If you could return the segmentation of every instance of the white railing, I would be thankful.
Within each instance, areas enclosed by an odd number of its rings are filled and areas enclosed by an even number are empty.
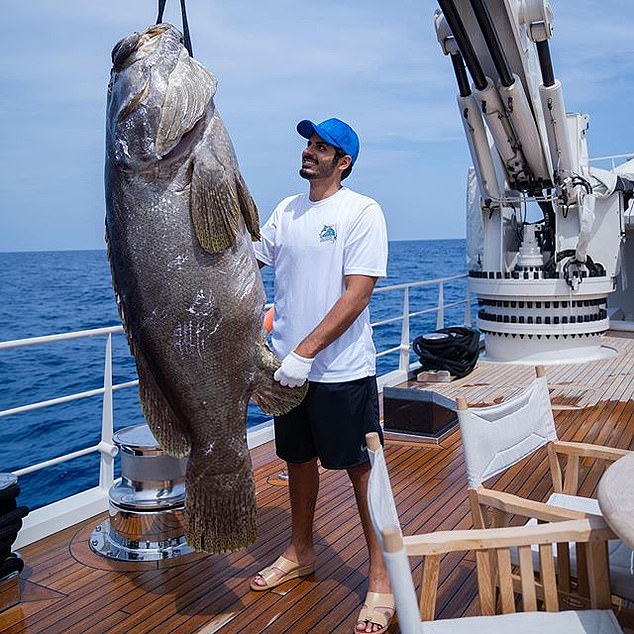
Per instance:
[[[16,549],[88,518],[108,509],[107,494],[114,481],[114,459],[119,450],[113,443],[114,422],[113,417],[113,393],[118,390],[138,386],[138,380],[114,384],[112,378],[112,335],[122,333],[122,326],[108,327],[4,342],[0,342],[0,351],[38,345],[102,336],[106,336],[103,387],[46,400],[0,411],[0,418],[71,402],[103,394],[101,429],[101,438],[98,444],[15,470],[12,474],[20,476],[97,452],[100,454],[100,473],[98,486],[35,510],[27,516],[15,544]]]
[[[611,166],[610,169],[614,169],[618,164],[631,160],[634,156],[634,152],[629,152],[631,153],[609,155],[598,157],[593,157],[589,159],[590,163],[604,162],[609,161]]]
[[[100,453],[100,473],[98,486],[35,510],[26,517],[14,547],[19,548],[108,509],[108,491],[114,481],[114,459],[119,449],[113,443],[114,424],[113,409],[113,396],[116,391],[138,386],[138,380],[114,384],[112,364],[112,336],[123,333],[122,325],[89,330],[9,341],[0,342],[0,351],[73,340],[105,336],[103,387],[1,410],[0,418],[19,414],[91,397],[102,395],[101,438],[99,443],[38,463],[22,467],[13,471],[17,477],[94,453]],[[402,310],[399,315],[374,322],[372,326],[376,328],[389,324],[401,322],[401,339],[399,345],[377,353],[377,357],[399,352],[399,369],[379,377],[379,386],[393,385],[406,380],[410,369],[410,319],[429,313],[436,313],[436,328],[443,328],[446,310],[461,305],[465,306],[465,325],[471,325],[471,302],[467,285],[464,299],[448,304],[444,303],[444,285],[465,278],[466,274],[443,278],[391,285],[374,289],[376,294],[403,291]],[[410,312],[410,290],[416,288],[438,286],[437,305]],[[248,430],[248,445],[252,448],[273,439],[272,420]]]
[[[401,322],[401,339],[399,345],[376,353],[377,358],[393,353],[398,352],[399,356],[398,370],[386,374],[379,377],[378,381],[380,389],[385,385],[392,385],[407,380],[410,369],[410,353],[411,349],[410,336],[410,322],[412,318],[436,312],[436,329],[443,328],[445,323],[445,310],[463,305],[465,308],[464,325],[471,326],[471,300],[468,285],[465,290],[465,298],[448,304],[444,302],[444,289],[446,283],[468,278],[466,274],[453,276],[429,280],[398,284],[376,288],[374,292],[376,294],[387,292],[403,291],[402,310],[401,315],[391,318],[380,320],[372,323],[372,327],[376,328],[388,324]],[[436,305],[420,310],[410,312],[410,289],[438,286],[437,301]]]

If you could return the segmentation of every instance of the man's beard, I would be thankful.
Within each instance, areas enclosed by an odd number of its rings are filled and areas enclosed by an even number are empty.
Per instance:
[[[308,168],[301,167],[299,171],[299,175],[306,180],[311,180],[319,178],[330,177],[334,171],[336,164],[336,159],[334,159],[330,165],[330,170],[327,172],[328,167],[321,163],[311,163]],[[319,169],[313,171],[314,167]]]

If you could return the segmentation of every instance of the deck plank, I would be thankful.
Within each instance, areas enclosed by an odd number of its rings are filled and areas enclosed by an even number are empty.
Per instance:
[[[86,543],[91,530],[102,518],[95,518],[21,550],[26,566],[23,576],[24,602],[0,614],[1,634],[69,633],[114,634],[216,634],[256,631],[270,634],[351,632],[366,589],[367,558],[351,486],[345,473],[323,471],[315,521],[317,562],[315,574],[303,580],[295,580],[270,592],[254,593],[248,587],[251,576],[278,556],[290,536],[290,512],[286,487],[272,483],[284,467],[270,443],[252,452],[256,486],[259,538],[249,549],[228,555],[183,557],[180,564],[114,564],[91,553]],[[607,337],[605,343],[619,350],[619,356],[606,360],[546,367],[559,438],[625,448],[634,448],[634,374],[631,370],[634,353],[634,339]],[[386,444],[386,457],[404,534],[471,527],[465,466],[458,429],[452,430],[436,446],[395,439]],[[464,393],[471,404],[489,404],[515,393],[530,382],[534,374],[530,366],[515,366],[512,372],[500,364],[481,362],[471,375],[449,384],[425,386],[451,399]],[[473,558],[456,554],[443,558],[438,599],[438,617],[445,618],[477,613],[477,588]],[[551,493],[543,449],[487,484],[541,501]],[[591,496],[606,465],[594,464],[583,470],[580,480],[580,493]],[[420,563],[413,568],[419,582]]]

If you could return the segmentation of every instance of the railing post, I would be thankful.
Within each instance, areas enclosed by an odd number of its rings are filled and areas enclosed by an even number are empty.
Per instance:
[[[467,280],[466,294],[465,317],[465,325],[470,328],[471,325],[471,317],[470,292],[469,285]]]
[[[102,410],[102,426],[100,448],[100,476],[99,483],[101,488],[108,490],[113,483],[114,477],[114,458],[118,451],[117,447],[113,444],[113,392],[112,369],[112,334],[108,334],[106,344],[104,370],[104,390]]]
[[[438,300],[437,321],[436,326],[436,330],[444,328],[444,282],[439,282]]]
[[[403,307],[403,313],[399,360],[399,371],[405,372],[407,374],[409,371],[409,356],[410,340],[409,317],[409,287],[404,288]]]

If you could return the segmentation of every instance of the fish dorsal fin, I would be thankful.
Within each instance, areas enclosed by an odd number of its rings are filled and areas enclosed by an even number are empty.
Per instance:
[[[180,54],[177,64],[169,77],[167,89],[155,142],[156,150],[160,156],[164,156],[175,147],[185,133],[192,129],[205,113],[206,107],[215,94],[217,82],[214,76],[195,60],[194,61],[183,48]]]
[[[259,224],[257,208],[239,171],[236,164],[225,166],[211,150],[197,153],[193,163],[190,200],[192,219],[197,239],[202,248],[213,253],[222,251],[230,247],[235,241],[239,225],[239,215],[243,216],[245,224],[254,240],[259,239]]]

